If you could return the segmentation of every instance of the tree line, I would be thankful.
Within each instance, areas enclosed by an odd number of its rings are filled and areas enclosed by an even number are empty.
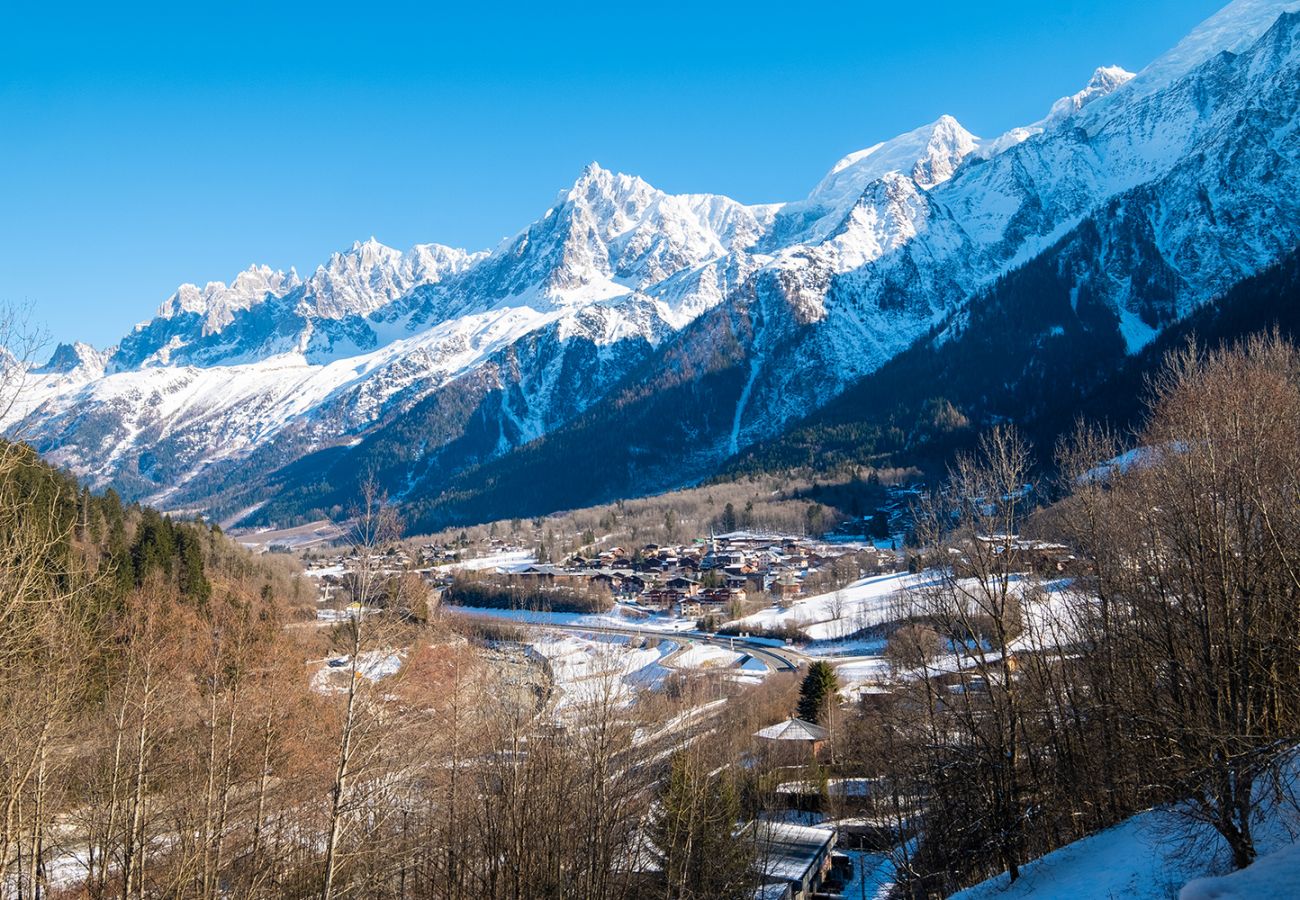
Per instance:
[[[959,458],[946,487],[917,514],[918,534],[932,555],[895,610],[891,657],[897,674],[889,695],[873,695],[840,725],[839,750],[854,770],[876,779],[872,802],[877,815],[892,823],[899,897],[938,897],[1002,872],[1015,881],[1027,861],[1152,806],[1164,805],[1179,819],[1213,829],[1233,866],[1246,866],[1257,856],[1253,830],[1263,809],[1290,801],[1288,766],[1300,738],[1300,398],[1300,351],[1274,333],[1210,352],[1177,352],[1148,386],[1149,414],[1127,453],[1118,434],[1082,424],[1056,448],[1056,484],[1036,483],[1031,448],[1007,425],[986,434],[976,453]],[[1067,542],[1073,553],[1071,577],[1053,580],[1029,575],[1015,557],[1025,549],[1023,533]]]

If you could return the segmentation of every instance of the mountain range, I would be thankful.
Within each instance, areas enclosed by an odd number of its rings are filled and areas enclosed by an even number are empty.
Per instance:
[[[422,244],[402,253],[370,239],[334,254],[306,278],[253,265],[227,284],[183,285],[111,349],[61,344],[47,363],[34,368],[4,427],[92,485],[169,509],[210,514],[230,524],[278,524],[346,514],[363,480],[373,477],[404,507],[412,529],[550,510],[678,486],[749,466],[825,464],[827,458],[871,461],[915,451],[940,432],[1007,418],[1057,421],[1197,315],[1293,257],[1300,234],[1300,1],[1235,0],[1136,75],[1108,65],[1034,123],[985,140],[948,117],[842,158],[801,200],[753,207],[718,195],[668,195],[638,178],[589,165],[539,218],[489,252]]]

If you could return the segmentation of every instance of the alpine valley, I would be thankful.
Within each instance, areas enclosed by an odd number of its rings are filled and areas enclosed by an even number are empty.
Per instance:
[[[756,467],[937,458],[983,424],[1014,415],[1046,438],[1092,398],[1134,382],[1157,350],[1190,334],[1230,334],[1236,321],[1294,327],[1300,235],[1300,2],[1235,0],[1138,74],[1107,66],[1032,124],[985,140],[948,117],[844,157],[799,201],[754,207],[717,195],[667,195],[638,178],[589,165],[538,219],[491,251],[470,252],[430,243],[399,252],[371,239],[334,254],[306,278],[253,265],[228,284],[183,285],[111,349],[61,344],[47,363],[30,371],[26,391],[3,425],[90,485],[172,510],[201,511],[230,524],[270,526],[344,515],[371,474],[402,505],[411,529],[549,511],[670,488]]]

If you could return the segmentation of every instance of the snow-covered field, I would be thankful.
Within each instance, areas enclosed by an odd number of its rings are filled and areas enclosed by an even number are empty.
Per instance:
[[[506,550],[480,557],[436,566],[438,571],[495,571],[509,573],[523,570],[538,562],[535,555],[531,550]]]
[[[544,661],[552,675],[558,694],[554,708],[559,712],[579,710],[584,707],[602,703],[624,706],[633,701],[638,690],[657,687],[670,674],[662,662],[677,649],[677,643],[667,640],[659,641],[653,646],[623,636],[611,635],[598,637],[563,634],[546,634],[528,642],[529,652]]]
[[[358,676],[371,681],[377,681],[393,676],[400,671],[406,656],[406,650],[376,650],[361,653],[358,657]],[[347,656],[341,656],[325,661],[313,675],[311,682],[311,688],[319,693],[330,693],[346,690],[348,674],[350,670]]]
[[[896,573],[864,578],[840,590],[796,601],[789,609],[770,608],[738,620],[739,626],[757,629],[797,626],[815,640],[836,640],[890,620],[901,592],[921,586],[929,580],[924,576]]]
[[[1179,900],[1293,900],[1300,892],[1300,843],[1293,843],[1261,858],[1245,869],[1223,876],[1196,879],[1186,885],[1179,894]]]
[[[744,654],[711,644],[693,643],[686,649],[672,658],[671,663],[675,667],[691,669],[728,668],[735,666],[744,658]]]

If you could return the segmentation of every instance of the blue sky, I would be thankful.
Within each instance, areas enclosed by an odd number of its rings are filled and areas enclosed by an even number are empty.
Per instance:
[[[30,304],[55,339],[111,344],[184,281],[227,280],[253,261],[307,273],[332,252],[371,235],[398,248],[427,240],[474,248],[490,246],[538,216],[589,160],[640,176],[665,191],[717,191],[750,203],[800,198],[840,156],[950,113],[981,136],[1040,118],[1055,98],[1079,89],[1097,65],[1118,64],[1136,71],[1223,4],[1218,0],[860,3],[668,3],[551,8],[550,4],[471,3],[447,11],[434,4],[251,4],[208,2],[150,5],[11,4],[0,37],[0,301]]]

